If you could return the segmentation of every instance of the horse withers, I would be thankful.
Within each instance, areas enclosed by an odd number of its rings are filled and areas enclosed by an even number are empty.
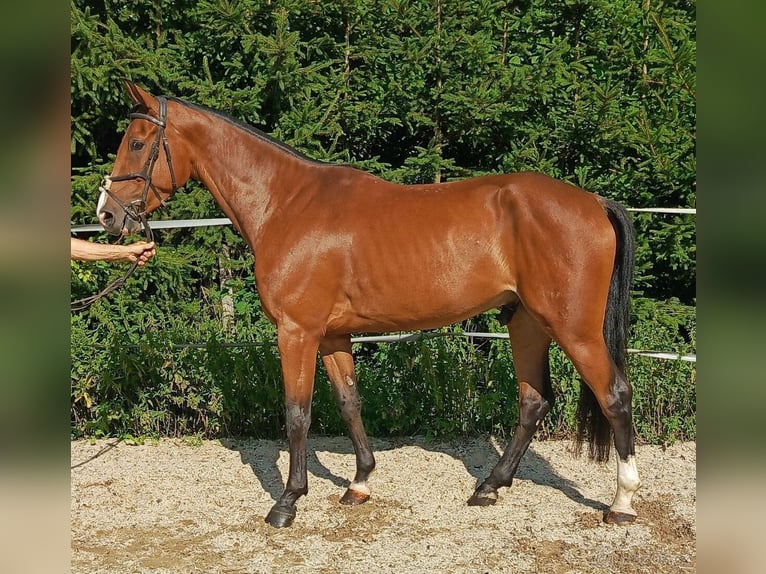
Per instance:
[[[289,474],[284,491],[264,520],[275,527],[290,526],[296,515],[296,500],[308,492],[306,452],[317,352],[327,370],[342,418],[346,422],[356,455],[356,474],[340,502],[354,506],[370,499],[369,476],[376,464],[363,425],[350,339],[352,333],[430,329],[458,322],[498,306],[507,325],[519,387],[519,421],[501,459],[468,500],[468,505],[495,505],[499,488],[510,486],[521,458],[553,401],[548,359],[550,343],[554,340],[572,361],[583,380],[578,413],[578,440],[589,443],[589,456],[602,462],[608,458],[612,436],[617,453],[617,491],[604,521],[625,525],[637,517],[630,501],[640,484],[636,465],[631,407],[632,390],[625,373],[630,285],[635,251],[634,232],[626,210],[617,203],[538,173],[495,175],[441,184],[397,185],[350,166],[319,163],[228,115],[172,97],[153,96],[129,81],[126,89],[135,105],[111,174],[103,183],[96,213],[105,230],[117,235],[138,231],[145,216],[169,199],[175,190],[191,178],[204,184],[254,252],[256,284],[264,312],[275,325],[284,381],[286,429],[290,451]]]

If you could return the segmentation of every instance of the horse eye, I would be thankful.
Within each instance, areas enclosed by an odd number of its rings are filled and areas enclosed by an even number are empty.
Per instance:
[[[144,143],[138,140],[132,140],[129,146],[131,151],[139,151],[143,149],[144,147]]]

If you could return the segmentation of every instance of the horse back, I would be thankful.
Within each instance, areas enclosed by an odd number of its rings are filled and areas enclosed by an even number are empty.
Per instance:
[[[610,225],[596,196],[540,174],[496,175],[442,184],[401,186],[358,172],[342,170],[322,177],[321,185],[281,213],[282,217],[272,223],[273,232],[256,251],[256,278],[263,303],[274,316],[310,316],[320,329],[341,332],[381,331],[430,328],[456,322],[513,300],[530,269],[540,268],[539,273],[550,274],[541,261],[557,260],[556,253],[569,262],[582,259],[576,246],[603,224]]]

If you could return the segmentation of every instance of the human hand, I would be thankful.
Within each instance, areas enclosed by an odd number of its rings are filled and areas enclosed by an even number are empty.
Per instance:
[[[156,254],[155,246],[154,242],[149,242],[139,241],[132,244],[122,246],[125,250],[126,253],[125,258],[132,262],[138,261],[138,265],[142,266]]]

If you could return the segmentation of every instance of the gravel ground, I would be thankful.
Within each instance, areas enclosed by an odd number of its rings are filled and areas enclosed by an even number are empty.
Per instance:
[[[616,464],[597,464],[571,455],[571,442],[534,441],[522,460],[513,488],[501,490],[499,502],[493,507],[467,507],[466,500],[498,459],[501,444],[492,437],[432,443],[421,438],[371,439],[378,466],[370,481],[372,500],[355,508],[337,504],[354,472],[354,457],[347,437],[309,437],[309,493],[299,501],[297,518],[292,528],[276,530],[262,520],[282,490],[288,464],[286,445],[280,441],[252,440],[189,441],[166,439],[134,446],[118,441],[76,441],[71,443],[71,572],[76,573],[322,573],[527,573],[568,574],[598,572],[662,574],[696,571],[696,444],[682,443],[669,447],[639,446],[636,453],[643,486],[634,498],[639,519],[628,528],[602,524],[602,513],[612,499],[616,484]]]

